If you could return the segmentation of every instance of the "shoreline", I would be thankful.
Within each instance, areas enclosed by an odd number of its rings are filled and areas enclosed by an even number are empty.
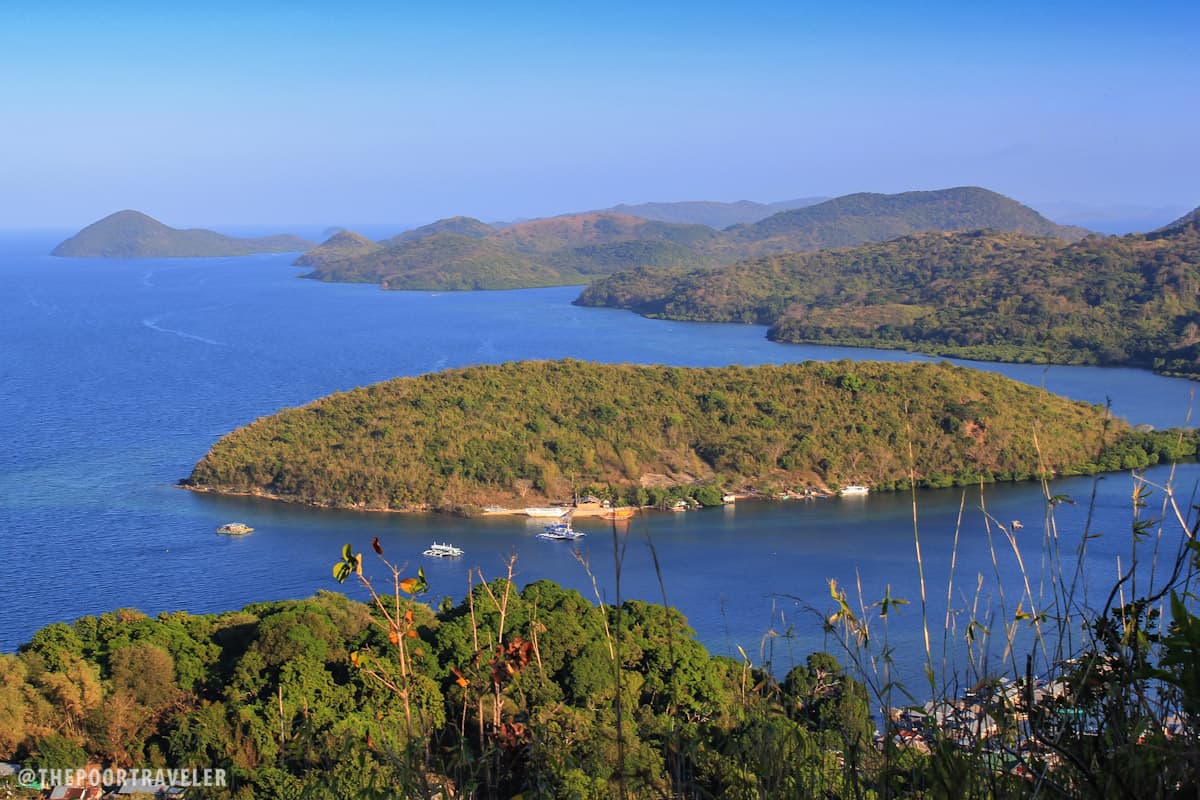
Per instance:
[[[193,485],[179,481],[172,485],[177,488],[196,493],[232,497],[248,497],[324,510],[375,513],[410,514],[442,514],[455,515],[456,511],[424,507],[398,508],[371,506],[337,506],[295,499],[259,490],[243,491]],[[565,508],[575,517],[587,518],[604,517],[613,512],[620,514],[615,520],[621,521],[646,511],[672,511],[651,506],[620,506],[610,507],[597,503],[559,504],[547,500],[545,505],[515,507],[489,506],[481,508],[475,513],[457,515],[468,518],[514,516],[533,518],[542,518],[527,514],[526,508]],[[787,493],[786,497],[772,498],[755,491],[732,493],[735,502],[747,501],[805,499],[797,493]],[[835,491],[810,495],[808,499],[824,498],[836,496]],[[546,516],[548,521],[555,517]]]

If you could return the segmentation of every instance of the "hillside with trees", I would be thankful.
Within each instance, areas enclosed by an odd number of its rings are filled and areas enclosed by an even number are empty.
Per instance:
[[[1086,233],[1081,229],[1058,226],[1020,203],[986,190],[970,187],[893,195],[864,194],[852,195],[776,213],[750,225],[737,225],[721,231],[707,225],[655,219],[655,215],[676,220],[697,218],[718,219],[728,210],[719,204],[662,204],[644,212],[649,218],[614,212],[592,212],[539,219],[495,228],[465,216],[442,220],[381,242],[382,249],[325,258],[325,244],[296,263],[318,267],[306,276],[325,281],[378,282],[383,288],[438,290],[497,289],[586,283],[601,275],[638,268],[650,270],[712,268],[757,255],[803,251],[888,239],[918,231],[983,229],[1010,230],[1074,240]]]
[[[958,187],[946,190],[905,192],[897,194],[858,193],[836,198],[814,205],[779,213],[753,224],[731,228],[726,233],[731,240],[751,246],[759,254],[770,252],[799,252],[852,246],[863,243],[884,241],[923,231],[960,231],[989,230],[1008,231],[1075,241],[1088,235],[1084,229],[1055,224],[1033,210],[1002,195],[977,187]]]
[[[283,235],[249,238],[232,237],[204,229],[178,229],[170,227],[138,211],[126,210],[110,215],[88,226],[56,247],[52,252],[52,256],[87,258],[173,258],[228,257],[256,254],[304,251],[313,247],[313,243],[297,236]]]
[[[635,204],[622,204],[603,210],[613,213],[672,223],[705,225],[717,229],[724,229],[735,225],[752,223],[783,211],[816,204],[830,199],[826,197],[809,197],[769,203],[760,203],[747,200],[732,202],[696,201],[662,202],[650,202]]]
[[[1200,231],[1191,215],[1155,233],[1120,237],[1091,237],[1073,244],[1053,239],[1001,232],[927,233],[855,248],[759,258],[716,269],[661,271],[639,270],[616,274],[591,284],[576,301],[580,304],[626,308],[647,316],[677,319],[770,324],[769,336],[778,341],[895,348],[985,360],[1069,364],[1129,365],[1200,378]]]
[[[297,266],[326,267],[334,263],[352,258],[370,255],[383,249],[382,245],[352,231],[340,230],[328,238],[325,242],[303,254],[293,263]]]
[[[865,483],[880,489],[906,486],[911,474],[923,486],[1031,478],[1043,468],[1059,475],[1142,466],[1164,455],[1179,457],[1170,435],[1135,434],[1095,406],[1067,400],[998,375],[940,364],[810,363],[798,365],[693,369],[556,361],[482,366],[395,380],[335,395],[252,422],[219,440],[183,483],[194,490],[254,494],[290,501],[340,508],[468,511],[489,505],[528,506],[588,492],[636,505],[661,503],[673,496],[720,496],[722,489],[823,488]]]

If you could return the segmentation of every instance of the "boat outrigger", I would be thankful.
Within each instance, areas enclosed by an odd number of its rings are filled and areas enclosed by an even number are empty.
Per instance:
[[[430,547],[423,552],[424,555],[433,557],[452,558],[460,557],[464,555],[464,550],[448,543],[441,543],[433,542]]]

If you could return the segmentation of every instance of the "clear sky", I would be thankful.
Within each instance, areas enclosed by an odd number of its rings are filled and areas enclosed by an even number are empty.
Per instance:
[[[854,192],[985,186],[1032,205],[1055,203],[1194,207],[1200,204],[1200,2],[828,2],[544,3],[266,2],[71,2],[8,0],[0,5],[0,227],[78,227],[123,207],[140,209],[172,225],[418,223],[459,213],[491,220],[544,215],[650,200],[773,200]]]

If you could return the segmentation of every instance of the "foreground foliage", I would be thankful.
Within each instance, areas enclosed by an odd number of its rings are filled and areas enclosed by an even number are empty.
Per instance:
[[[1095,406],[1069,401],[998,375],[939,364],[833,363],[706,369],[601,365],[566,361],[482,366],[387,382],[328,397],[257,421],[222,438],[196,466],[187,483],[196,488],[251,493],[328,506],[388,509],[466,509],[498,503],[517,507],[592,491],[638,505],[669,499],[671,490],[697,493],[700,488],[827,486],[868,483],[877,488],[905,487],[911,478],[926,486],[1023,479],[1043,473],[1074,474],[1135,467],[1196,452],[1196,438],[1134,433]]]
[[[598,606],[546,580],[518,589],[511,576],[472,584],[463,602],[442,601],[436,613],[421,601],[429,584],[388,561],[377,539],[371,546],[390,574],[377,583],[362,555],[347,544],[332,571],[338,580],[357,580],[373,599],[368,606],[325,591],[308,600],[253,604],[238,612],[203,616],[164,614],[153,620],[127,610],[46,626],[14,656],[0,656],[0,756],[47,768],[75,767],[92,760],[117,766],[220,767],[232,777],[232,787],[197,792],[207,797],[384,798],[747,798],[1171,798],[1194,797],[1200,786],[1200,626],[1193,583],[1200,561],[1196,519],[1185,514],[1172,487],[1137,483],[1127,569],[1093,607],[1079,571],[1091,533],[1077,530],[1078,562],[1059,550],[1049,492],[1042,569],[1058,579],[1042,585],[1028,572],[1023,589],[982,615],[978,594],[952,606],[940,634],[968,663],[939,677],[927,629],[928,704],[916,701],[889,676],[888,617],[909,603],[888,593],[877,603],[853,602],[833,583],[825,626],[855,667],[850,673],[829,653],[813,653],[801,664],[762,664],[709,656],[675,609],[633,600],[618,603]],[[1016,543],[1005,526],[989,520],[987,534]],[[613,532],[617,554],[626,534]]]
[[[71,768],[95,761],[120,765],[224,768],[234,784],[225,791],[204,789],[205,797],[337,797],[450,796],[611,798],[620,788],[630,796],[667,796],[680,781],[715,797],[755,790],[763,756],[804,753],[807,762],[771,767],[795,785],[835,785],[843,779],[832,753],[848,737],[867,742],[870,730],[864,692],[829,655],[818,654],[791,672],[782,687],[746,664],[709,656],[676,610],[632,600],[617,608],[594,606],[577,593],[542,580],[519,591],[504,578],[475,586],[461,604],[444,603],[439,614],[412,598],[421,588],[411,580],[373,609],[326,591],[306,600],[254,604],[236,612],[213,615],[164,614],[153,620],[129,609],[44,627],[14,656],[0,656],[4,684],[0,701],[0,756],[48,768]],[[619,673],[622,711],[616,710]]]

